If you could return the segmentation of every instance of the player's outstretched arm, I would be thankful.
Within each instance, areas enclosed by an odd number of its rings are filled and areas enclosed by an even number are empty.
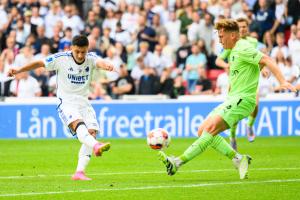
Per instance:
[[[273,74],[279,82],[280,84],[280,88],[283,89],[287,89],[293,91],[291,92],[295,92],[297,91],[296,87],[295,87],[287,81],[285,79],[279,68],[273,59],[272,59],[268,56],[264,54],[261,59],[259,63],[260,64],[261,64],[268,67]]]
[[[45,65],[43,61],[35,61],[33,62],[32,62],[22,67],[18,68],[13,68],[8,71],[7,76],[12,77],[19,73],[27,71],[33,70],[40,67],[45,67]]]
[[[99,58],[98,60],[97,58],[96,65],[97,67],[104,70],[109,71],[111,71],[118,72],[116,68],[114,67],[112,63],[106,60]]]

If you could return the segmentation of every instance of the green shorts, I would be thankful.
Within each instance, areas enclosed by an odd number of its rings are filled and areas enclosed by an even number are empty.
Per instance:
[[[228,99],[224,102],[215,108],[209,115],[211,117],[217,115],[221,116],[226,123],[227,123],[229,127],[231,127],[238,123],[238,122],[244,118],[249,116],[254,110],[256,104],[255,101],[247,99],[235,98],[231,98],[233,99]]]

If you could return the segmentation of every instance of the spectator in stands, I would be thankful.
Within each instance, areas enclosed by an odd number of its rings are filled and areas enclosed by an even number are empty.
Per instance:
[[[159,44],[158,44],[155,46],[154,57],[152,62],[155,62],[155,68],[157,72],[157,75],[162,75],[162,71],[163,73],[164,69],[168,69],[171,73],[171,67],[172,69],[173,65],[171,57],[169,57],[165,55],[162,54],[162,50],[163,50],[161,45]]]
[[[145,66],[156,67],[156,62],[154,62],[155,58],[152,52],[149,51],[149,43],[145,42],[141,42],[139,45],[140,52],[138,52],[136,56],[137,58],[142,57],[144,62]]]
[[[137,36],[138,45],[139,44],[142,42],[147,42],[149,45],[148,49],[152,52],[154,51],[154,47],[157,41],[156,38],[156,33],[154,29],[146,25],[146,17],[142,15],[140,15],[139,18],[139,26]]]
[[[217,77],[216,86],[214,93],[218,95],[226,96],[228,94],[229,86],[229,68],[224,68],[225,71],[222,73]]]
[[[32,13],[30,13],[30,10],[28,14],[30,17],[30,14],[32,14],[30,18],[31,25],[32,24],[36,26],[36,27],[40,26],[44,26],[45,24],[44,18],[42,16],[41,18],[39,11],[40,13],[39,7],[35,6],[36,7],[32,7],[31,10]],[[24,15],[26,16],[26,11]]]
[[[94,38],[96,42],[96,46],[99,48],[100,47],[102,42],[101,41],[101,31],[100,27],[93,27],[91,30],[90,34],[89,34],[88,38],[92,37]],[[109,36],[110,32],[108,31],[107,33],[105,30],[105,36],[106,34],[109,39]]]
[[[51,53],[55,53],[59,51],[59,43],[61,39],[60,32],[61,31],[59,27],[60,26],[54,26],[53,29],[53,35],[50,39],[50,41]]]
[[[14,65],[18,67],[18,66],[22,66],[29,63],[33,61],[34,59],[33,53],[34,51],[31,46],[26,46],[21,49],[20,54],[18,54],[15,58],[15,63]]]
[[[167,35],[160,35],[159,38],[158,43],[162,48],[162,53],[163,55],[168,57],[172,59],[174,59],[175,56],[174,55],[175,52],[171,45],[169,45],[168,39]]]
[[[104,59],[106,60],[111,63],[112,63],[115,68],[116,69],[118,70],[123,63],[122,59],[120,57],[117,53],[116,48],[113,46],[112,46],[107,50],[107,54],[106,52],[107,57]],[[106,74],[109,82],[111,82],[117,80],[119,78],[119,74],[115,72],[108,72],[107,70]]]
[[[72,34],[73,36],[72,32],[73,32],[72,28],[68,27],[67,27],[64,32],[64,36],[65,35],[59,42],[58,51],[62,51],[61,52],[70,50],[72,39]]]
[[[84,29],[83,22],[78,14],[78,12],[77,7],[73,4],[66,4],[64,8],[64,15],[61,20],[62,20],[64,29],[65,29],[69,27],[72,29],[72,36],[74,36],[80,34]]]
[[[44,44],[42,44],[41,48],[41,52],[35,55],[34,58],[36,60],[42,60],[49,56],[50,54],[50,45],[46,43]]]
[[[27,10],[26,12],[25,10],[24,17],[24,28],[25,32],[29,33],[30,34],[34,34],[36,37],[37,33],[37,25],[33,24],[31,18],[32,20],[32,12],[31,10]],[[43,25],[43,23],[39,23],[41,24],[42,27]],[[35,8],[37,8],[36,6]]]
[[[51,76],[48,83],[48,88],[49,96],[51,97],[56,96],[56,94],[57,90],[56,92],[57,87],[56,82],[57,84],[57,76],[56,74],[52,76]]]
[[[274,93],[274,88],[275,80],[271,77],[270,76],[270,72],[267,68],[265,71],[265,73],[260,73],[259,86],[258,85],[259,91],[259,95],[260,97],[264,97],[270,94]]]
[[[17,20],[16,29],[16,42],[22,45],[23,47],[25,44],[26,39],[30,33],[28,29],[27,32],[24,28],[24,19],[21,17],[20,16]]]
[[[287,8],[288,16],[291,17],[291,23],[295,24],[296,23],[299,18],[300,20],[300,11],[299,13],[300,7],[300,2],[297,0],[288,0],[287,3]]]
[[[247,13],[246,11],[246,15],[249,25],[249,31],[252,32],[260,33],[261,32],[261,28],[259,23],[258,22],[255,18],[255,16],[252,10],[253,9],[248,9]],[[257,39],[259,39],[258,37]]]
[[[201,30],[200,21],[200,17],[197,11],[194,11],[192,14],[192,20],[193,22],[188,26],[187,31],[188,40],[192,43],[195,43],[200,37],[200,31],[202,31],[204,30]]]
[[[263,42],[266,46],[267,55],[268,54],[270,54],[274,46],[275,40],[274,36],[270,31],[266,31],[264,34],[263,38]]]
[[[201,21],[200,26],[199,39],[201,39],[205,41],[205,47],[207,51],[208,54],[206,55],[210,55],[212,52],[213,38],[214,30],[213,21],[211,15],[209,13],[205,13],[204,15],[204,19]]]
[[[180,13],[179,20],[181,21],[181,25],[180,32],[183,34],[187,34],[189,25],[192,24],[193,20],[192,19],[193,13],[193,9],[192,5],[190,1],[187,1],[183,3],[186,4],[182,6],[184,6],[184,8],[183,12]]]
[[[47,44],[51,44],[50,42],[52,41],[47,37],[45,35],[45,28],[44,26],[40,26],[38,27],[37,28],[37,36],[36,41],[34,45],[35,53],[39,53],[41,50],[41,48],[42,44],[47,43]]]
[[[135,94],[135,84],[133,79],[128,73],[126,65],[121,64],[123,65],[120,66],[119,77],[113,84],[112,87],[112,94],[113,98],[118,99],[123,95],[130,95]]]
[[[16,74],[16,79],[13,80],[10,85],[10,91],[13,96],[24,98],[35,97],[41,96],[41,89],[37,80],[30,76],[28,72],[23,72],[17,75]]]
[[[49,96],[49,89],[48,85],[49,79],[48,74],[45,70],[44,68],[38,68],[34,70],[32,74],[31,72],[31,76],[37,80],[39,85],[39,87],[41,90],[41,96]]]
[[[123,46],[127,46],[127,45],[132,43],[131,37],[130,33],[126,30],[122,29],[122,25],[119,21],[116,25],[116,30],[115,34],[113,38],[116,42],[120,42]]]
[[[210,80],[207,77],[205,68],[201,67],[199,69],[198,67],[199,78],[196,83],[195,90],[192,91],[191,94],[196,95],[208,94],[212,94],[212,84]]]
[[[14,61],[15,57],[14,53],[11,49],[7,49],[1,53],[0,60],[0,77],[6,77],[8,70],[12,67],[14,67]],[[9,96],[9,89],[11,81],[12,80],[7,80],[9,81],[0,81],[1,83],[1,91],[2,91],[0,96]]]
[[[88,37],[89,43],[88,51],[91,52],[93,52],[97,55],[102,57],[103,55],[103,54],[98,47],[96,41],[94,37]]]
[[[203,68],[205,69],[207,61],[206,57],[205,56],[202,52],[201,53],[197,44],[193,44],[191,48],[192,54],[187,57],[185,68],[183,72],[183,76],[186,81],[187,79],[188,85],[188,90],[191,94],[195,89],[196,83],[199,78],[199,71],[198,73],[199,68]]]
[[[100,45],[100,49],[102,52],[106,52],[110,46],[111,45],[115,43],[115,40],[112,39],[110,35],[111,30],[109,29],[111,28],[104,28],[103,31],[103,35],[101,37],[100,41],[101,41]]]
[[[184,84],[184,80],[183,79],[182,74],[178,74],[174,79],[173,91],[173,95],[172,98],[178,98],[178,96],[183,95],[187,94],[186,93],[186,88]]]
[[[127,57],[127,61],[126,63],[128,72],[129,72],[130,75],[131,73],[131,72],[135,65],[136,56],[135,51],[134,45],[130,44],[126,46]]]
[[[102,27],[103,29],[108,28],[110,29],[110,37],[114,37],[114,35],[116,31],[116,25],[118,21],[115,15],[115,13],[112,9],[108,9],[107,11],[106,9],[106,17],[103,22]]]
[[[93,10],[89,10],[91,11],[88,11],[88,16],[86,21],[85,22],[85,29],[84,27],[85,34],[89,35],[92,31],[94,27],[102,27],[102,25],[103,21],[99,18]]]
[[[149,66],[146,65],[144,68],[144,73],[140,79],[138,89],[138,94],[143,95],[151,95],[158,94],[160,89],[160,78],[157,76],[153,67]]]
[[[132,70],[130,74],[133,79],[134,79],[135,83],[135,84],[138,88],[139,82],[141,78],[144,74],[144,71],[145,65],[143,56],[141,56],[136,59],[135,65]]]
[[[298,66],[300,69],[300,55],[299,57],[300,53],[300,27],[294,32],[296,32],[295,36],[291,35],[291,37],[288,42],[288,44],[290,51],[291,56],[293,64],[294,65]]]
[[[174,80],[170,77],[171,71],[169,68],[164,68],[160,76],[160,87],[159,94],[163,94],[166,95],[171,98],[174,97]]]
[[[56,27],[57,23],[57,22],[62,20],[63,13],[60,1],[59,0],[55,0],[54,2],[50,4],[50,9],[48,13],[46,14],[45,19],[45,25],[46,31],[45,35],[49,38],[51,38],[53,36],[53,32],[52,32],[55,25]]]
[[[180,41],[177,39],[180,38],[180,33],[181,21],[176,18],[176,14],[175,11],[170,11],[169,14],[169,19],[164,25],[166,29],[168,38],[169,38],[169,43],[175,51],[176,50],[177,50],[180,45]]]
[[[281,69],[282,72],[286,80],[292,84],[295,85],[300,74],[300,70],[297,66],[292,64],[292,62],[291,57],[287,57],[285,60],[284,68]]]
[[[132,4],[134,3],[129,3],[127,9],[123,15],[122,16],[121,20],[122,28],[129,31],[131,33],[133,33],[137,31],[138,27],[139,14],[136,12],[134,11],[139,9],[137,5]]]
[[[111,100],[111,98],[108,94],[107,96],[107,92],[103,86],[100,82],[92,82],[91,85],[91,93],[90,93],[88,98],[91,100]]]
[[[152,24],[151,26],[154,30],[156,34],[156,40],[158,41],[160,36],[163,35],[167,35],[167,31],[165,27],[166,26],[161,25],[161,21],[160,16],[159,14],[154,14],[152,20]]]
[[[260,37],[261,38],[263,37],[266,31],[270,31],[270,34],[274,34],[276,29],[274,25],[275,18],[275,14],[273,10],[269,8],[269,6],[267,0],[258,0],[259,4],[259,9],[256,13],[256,18],[261,28]]]
[[[187,39],[187,36],[185,34],[181,34],[179,40],[181,45],[180,46],[176,52],[176,64],[179,69],[182,70],[184,69],[187,57],[191,54],[191,46]]]
[[[285,59],[289,56],[289,49],[284,43],[284,33],[280,32],[279,31],[276,35],[276,42],[277,46],[274,47],[271,52],[271,56],[274,60],[277,54],[279,50],[280,51],[282,52]]]

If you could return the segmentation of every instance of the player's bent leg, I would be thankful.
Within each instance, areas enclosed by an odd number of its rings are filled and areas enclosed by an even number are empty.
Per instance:
[[[73,122],[68,126],[75,132],[76,132],[78,139],[81,143],[87,145],[88,147],[93,149],[94,151],[95,156],[101,156],[103,152],[109,150],[110,146],[110,143],[101,143],[96,140],[90,133],[85,124],[82,120],[77,120]]]

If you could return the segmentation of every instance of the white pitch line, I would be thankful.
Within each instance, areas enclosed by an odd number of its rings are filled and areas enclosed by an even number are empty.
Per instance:
[[[102,176],[121,175],[129,175],[148,174],[164,174],[167,172],[163,171],[142,171],[138,172],[114,172],[94,173],[89,173],[90,176]],[[71,175],[69,174],[56,174],[52,175],[40,174],[36,174],[38,175],[24,176],[0,176],[0,179],[15,179],[34,178],[38,178],[57,177],[67,177]],[[183,170],[178,173],[195,173],[214,172],[233,171],[235,171],[235,169],[204,169],[200,170]],[[299,170],[300,172],[300,168],[254,168],[250,170],[253,171],[275,171],[294,170]]]
[[[35,192],[8,194],[0,194],[0,197],[22,196],[27,196],[46,195],[60,194],[71,193],[93,192],[106,191],[121,191],[142,190],[152,190],[159,189],[180,188],[190,188],[203,187],[218,186],[223,185],[221,186],[231,185],[252,184],[274,183],[281,183],[296,182],[300,182],[300,179],[277,179],[273,180],[253,181],[237,181],[229,182],[207,183],[196,184],[174,185],[160,185],[152,186],[136,187],[114,188],[101,188],[95,189],[73,190],[62,191],[40,192]]]

